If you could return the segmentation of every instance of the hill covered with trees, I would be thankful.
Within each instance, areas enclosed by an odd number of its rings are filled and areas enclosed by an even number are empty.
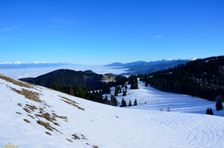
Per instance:
[[[92,98],[92,101],[101,102],[102,102],[102,96],[100,92],[94,90],[100,90],[105,84],[101,81],[103,76],[104,75],[97,74],[89,70],[87,71],[77,71],[64,69],[60,69],[35,78],[26,78],[20,79],[23,81],[38,85],[39,85],[57,90],[72,95],[88,99]]]
[[[110,87],[120,86],[120,85],[124,87],[124,86],[128,80],[129,79],[121,75],[116,75],[115,77],[115,81],[109,82],[104,82],[103,79],[103,75],[95,73],[89,70],[87,71],[77,71],[64,69],[60,69],[37,77],[35,78],[26,78],[20,79],[20,80],[34,84],[50,88],[75,96],[87,99],[93,101],[107,104],[117,106],[116,99],[116,98],[111,99],[109,98],[105,98],[104,99],[103,94],[110,94],[111,92]]]
[[[43,86],[52,88],[57,87],[63,86],[68,87],[84,87],[88,89],[98,89],[100,88],[102,84],[101,80],[103,76],[95,73],[89,70],[87,71],[77,71],[64,69],[60,69],[37,77],[35,78],[24,78],[20,80]]]
[[[170,92],[178,93],[187,94],[204,98],[209,100],[213,100],[213,101],[220,97],[224,95],[224,56],[219,56],[217,57],[213,57],[191,61],[185,64],[166,70],[156,72],[145,75],[142,75],[141,78],[144,82],[145,80],[146,85],[149,84],[154,87],[160,90]]]

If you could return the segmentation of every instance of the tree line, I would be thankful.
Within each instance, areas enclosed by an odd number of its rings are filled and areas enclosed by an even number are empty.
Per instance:
[[[102,86],[97,90],[92,90],[82,86],[66,86],[58,84],[55,84],[49,87],[55,90],[62,92],[78,97],[87,99],[92,101],[106,104],[116,106],[118,106],[119,103],[116,98],[119,94],[120,93],[122,93],[122,96],[126,96],[127,95],[127,91],[128,89],[127,84],[130,84],[132,90],[133,89],[137,89],[138,87],[138,85],[137,76],[129,76],[128,78],[124,76],[120,75],[119,75],[115,77],[115,82],[102,83]],[[107,95],[107,94],[111,94],[111,87],[113,87],[115,88],[114,95],[113,93],[109,99]],[[123,99],[120,104],[121,104],[121,107],[123,107],[127,106],[127,104]],[[135,100],[133,104],[133,105],[137,105],[137,100]],[[129,106],[132,106],[132,104],[129,100]]]
[[[220,96],[220,95],[224,96],[224,57],[222,56],[220,57],[215,57],[204,59],[189,62],[184,65],[182,65],[166,70],[156,72],[144,75],[140,75],[141,79],[144,81],[146,85],[150,84],[152,86],[160,90],[164,91],[177,93],[186,94],[207,99],[210,100],[215,101],[216,97]]]

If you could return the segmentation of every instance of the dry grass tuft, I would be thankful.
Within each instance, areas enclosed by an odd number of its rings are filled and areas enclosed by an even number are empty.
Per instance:
[[[76,108],[80,109],[80,110],[84,111],[85,109],[79,106],[78,103],[77,103],[74,101],[68,98],[62,96],[58,96],[62,98],[61,100],[66,103],[75,107]]]
[[[31,111],[34,111],[38,109],[36,106],[27,104],[26,105],[25,107],[29,108]]]
[[[26,104],[24,108],[23,109],[28,113],[30,113],[38,109],[37,108],[37,107],[33,105]]]
[[[40,117],[45,119],[53,123],[58,126],[60,125],[54,121],[57,121],[56,117],[57,118],[64,119],[67,123],[68,118],[65,116],[60,116],[54,113],[50,114],[52,113],[43,112],[45,111],[40,111],[39,114],[36,114],[37,117]]]
[[[55,128],[51,126],[48,122],[43,122],[45,121],[38,120],[37,123],[42,126],[46,128],[46,129],[51,131],[56,130]]]
[[[36,116],[43,118],[51,122],[54,122],[56,120],[54,116],[53,116],[48,113],[44,113],[40,114],[36,114]]]
[[[56,114],[57,113],[52,113],[53,117],[59,118],[62,119],[67,120],[69,119],[65,116],[61,116]]]
[[[33,92],[29,90],[26,89],[18,90],[14,88],[11,88],[12,90],[21,95],[26,96],[24,97],[33,101],[40,102],[41,102],[40,97],[39,99],[39,94],[37,92]]]
[[[23,82],[15,80],[6,76],[0,74],[0,78],[6,81],[14,84],[19,86],[28,88],[32,88],[32,85],[28,83]]]

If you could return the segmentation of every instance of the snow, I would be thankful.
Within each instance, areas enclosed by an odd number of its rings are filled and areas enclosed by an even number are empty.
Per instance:
[[[0,79],[0,97],[1,101],[0,116],[0,145],[4,145],[10,143],[26,148],[32,147],[37,148],[53,147],[60,148],[79,147],[81,148],[97,146],[100,148],[137,148],[135,147],[144,148],[196,148],[201,147],[205,148],[220,147],[224,145],[224,119],[221,117],[187,113],[167,112],[135,109],[119,108],[92,102],[79,98],[71,96],[42,87],[36,86],[32,86],[32,88],[27,88],[16,85],[2,79]],[[50,131],[39,125],[36,121],[41,120],[48,122],[48,121],[34,115],[39,113],[38,110],[28,113],[21,108],[27,104],[33,105],[39,108],[43,107],[46,112],[50,113],[54,112],[59,115],[67,117],[67,121],[59,118],[55,121],[60,125],[58,126],[49,123],[59,131]],[[39,93],[42,102],[36,102],[28,99],[12,90],[12,88],[20,90],[25,89],[34,92]],[[86,110],[82,110],[75,107],[62,101],[63,97],[67,98],[76,102],[78,105]],[[84,136],[87,138],[81,138],[79,141],[71,138],[72,134],[76,134],[80,137]],[[27,119],[31,122],[29,123],[24,122],[23,119]],[[46,135],[46,131],[50,132],[53,135]],[[33,120],[29,115],[36,117]],[[17,104],[22,103],[22,107]],[[69,138],[72,142],[65,139]],[[16,113],[20,111],[21,115]]]
[[[128,105],[129,100],[131,100],[133,105],[134,100],[136,99],[138,103],[138,106],[134,106],[130,108],[148,110],[152,110],[165,111],[170,110],[174,112],[179,112],[194,113],[205,114],[208,107],[213,109],[214,114],[220,116],[224,116],[224,111],[218,111],[217,113],[215,106],[215,102],[196,97],[194,97],[187,95],[171,93],[160,91],[150,86],[145,87],[145,85],[143,82],[139,81],[139,89],[137,89],[131,90],[129,85],[128,87],[127,96],[122,96],[122,92],[116,97],[119,103],[124,98]],[[114,92],[114,88],[112,88],[112,95]],[[110,95],[108,95],[108,98],[110,98]]]

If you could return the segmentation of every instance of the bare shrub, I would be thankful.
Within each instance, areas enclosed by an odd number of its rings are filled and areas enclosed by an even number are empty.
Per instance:
[[[51,126],[48,122],[43,122],[45,121],[38,120],[37,123],[42,126],[46,128],[46,129],[51,131],[56,130],[55,128]]]
[[[41,102],[40,97],[39,99],[39,94],[36,92],[31,91],[26,89],[18,90],[14,88],[11,88],[12,90],[19,94],[24,96],[24,97],[33,101],[40,102]]]
[[[74,101],[68,98],[61,96],[59,97],[63,98],[61,100],[66,103],[75,107],[83,111],[85,110],[85,109],[79,106],[78,103],[77,103]]]

